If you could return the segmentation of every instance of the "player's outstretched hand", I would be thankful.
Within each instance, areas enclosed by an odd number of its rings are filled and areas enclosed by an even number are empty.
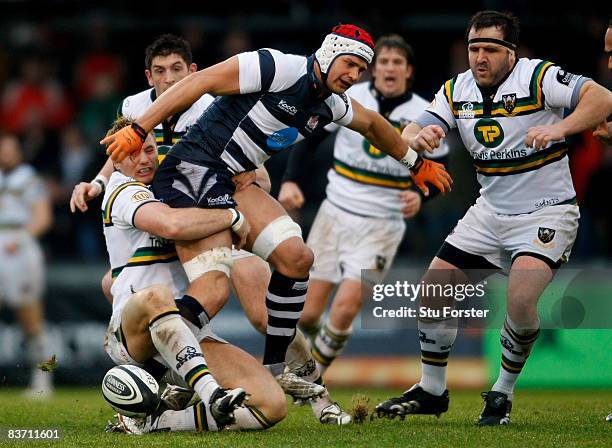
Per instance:
[[[288,211],[289,211],[301,208],[304,203],[304,197],[302,192],[297,183],[291,181],[287,181],[282,183],[278,196],[278,200],[283,207]]]
[[[70,209],[72,213],[75,213],[77,209],[85,213],[88,209],[86,202],[98,197],[102,191],[100,185],[96,182],[86,183],[88,182],[81,182],[74,187],[70,201]]]
[[[135,124],[130,125],[132,126],[126,126],[115,133],[106,137],[100,141],[100,144],[107,145],[106,154],[111,157],[113,161],[120,162],[126,158],[127,156],[140,150],[144,141],[146,138],[146,132],[139,126],[134,126]]]
[[[250,225],[244,214],[240,212],[240,217],[236,223],[232,225],[232,236],[233,244],[236,250],[242,249],[246,243],[247,237],[250,231]]]
[[[429,189],[426,184],[427,183],[434,185],[437,188],[444,194],[451,191],[452,178],[445,168],[443,164],[419,157],[414,167],[410,170],[413,181],[426,197],[429,195]]]
[[[429,125],[420,130],[415,137],[411,145],[413,149],[420,151],[425,151],[432,152],[441,145],[441,140],[445,137],[445,133],[441,126],[435,125]]]
[[[562,140],[565,136],[555,125],[543,125],[529,128],[525,138],[525,146],[537,149],[545,148],[550,142]]]

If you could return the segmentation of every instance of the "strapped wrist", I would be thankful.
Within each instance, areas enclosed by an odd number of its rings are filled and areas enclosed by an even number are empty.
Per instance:
[[[104,192],[108,183],[108,179],[103,175],[102,174],[98,174],[91,182],[91,183],[99,185],[100,189],[101,189],[101,193]]]
[[[406,153],[403,158],[398,161],[409,169],[412,169],[415,165],[420,157],[418,153],[413,149],[409,147]]]
[[[131,125],[131,127],[141,140],[143,143],[146,139],[147,135],[147,133],[144,128],[134,121]]]

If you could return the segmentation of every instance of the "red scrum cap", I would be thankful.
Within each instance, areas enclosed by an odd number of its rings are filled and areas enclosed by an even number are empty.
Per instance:
[[[354,25],[347,24],[335,26],[330,34],[327,35],[320,48],[316,51],[315,56],[319,64],[322,73],[327,74],[331,65],[337,56],[348,54],[358,56],[370,64],[374,55],[374,43],[368,32]]]

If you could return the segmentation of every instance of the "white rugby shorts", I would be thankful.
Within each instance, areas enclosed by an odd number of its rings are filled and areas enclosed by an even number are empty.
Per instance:
[[[314,221],[307,240],[307,245],[314,251],[314,262],[309,278],[328,281],[336,284],[345,279],[361,280],[361,269],[377,270],[384,275],[390,268],[405,231],[405,222],[401,219],[389,219],[358,216],[340,209],[326,199],[321,205]]]
[[[517,215],[504,215],[494,213],[480,197],[458,223],[445,241],[463,251],[475,255],[481,256],[494,265],[506,272],[510,271],[511,264],[517,255],[532,253],[546,258],[554,265],[560,265],[568,260],[577,234],[579,216],[579,206],[570,204],[549,206],[530,213]]]

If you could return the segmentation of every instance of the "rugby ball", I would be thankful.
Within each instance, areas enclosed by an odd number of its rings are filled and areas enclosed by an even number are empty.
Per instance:
[[[156,409],[160,401],[159,386],[155,378],[143,369],[139,367],[131,365],[122,365],[111,368],[105,375],[102,384],[102,391],[105,399],[114,410],[125,416],[142,418],[151,413]]]

